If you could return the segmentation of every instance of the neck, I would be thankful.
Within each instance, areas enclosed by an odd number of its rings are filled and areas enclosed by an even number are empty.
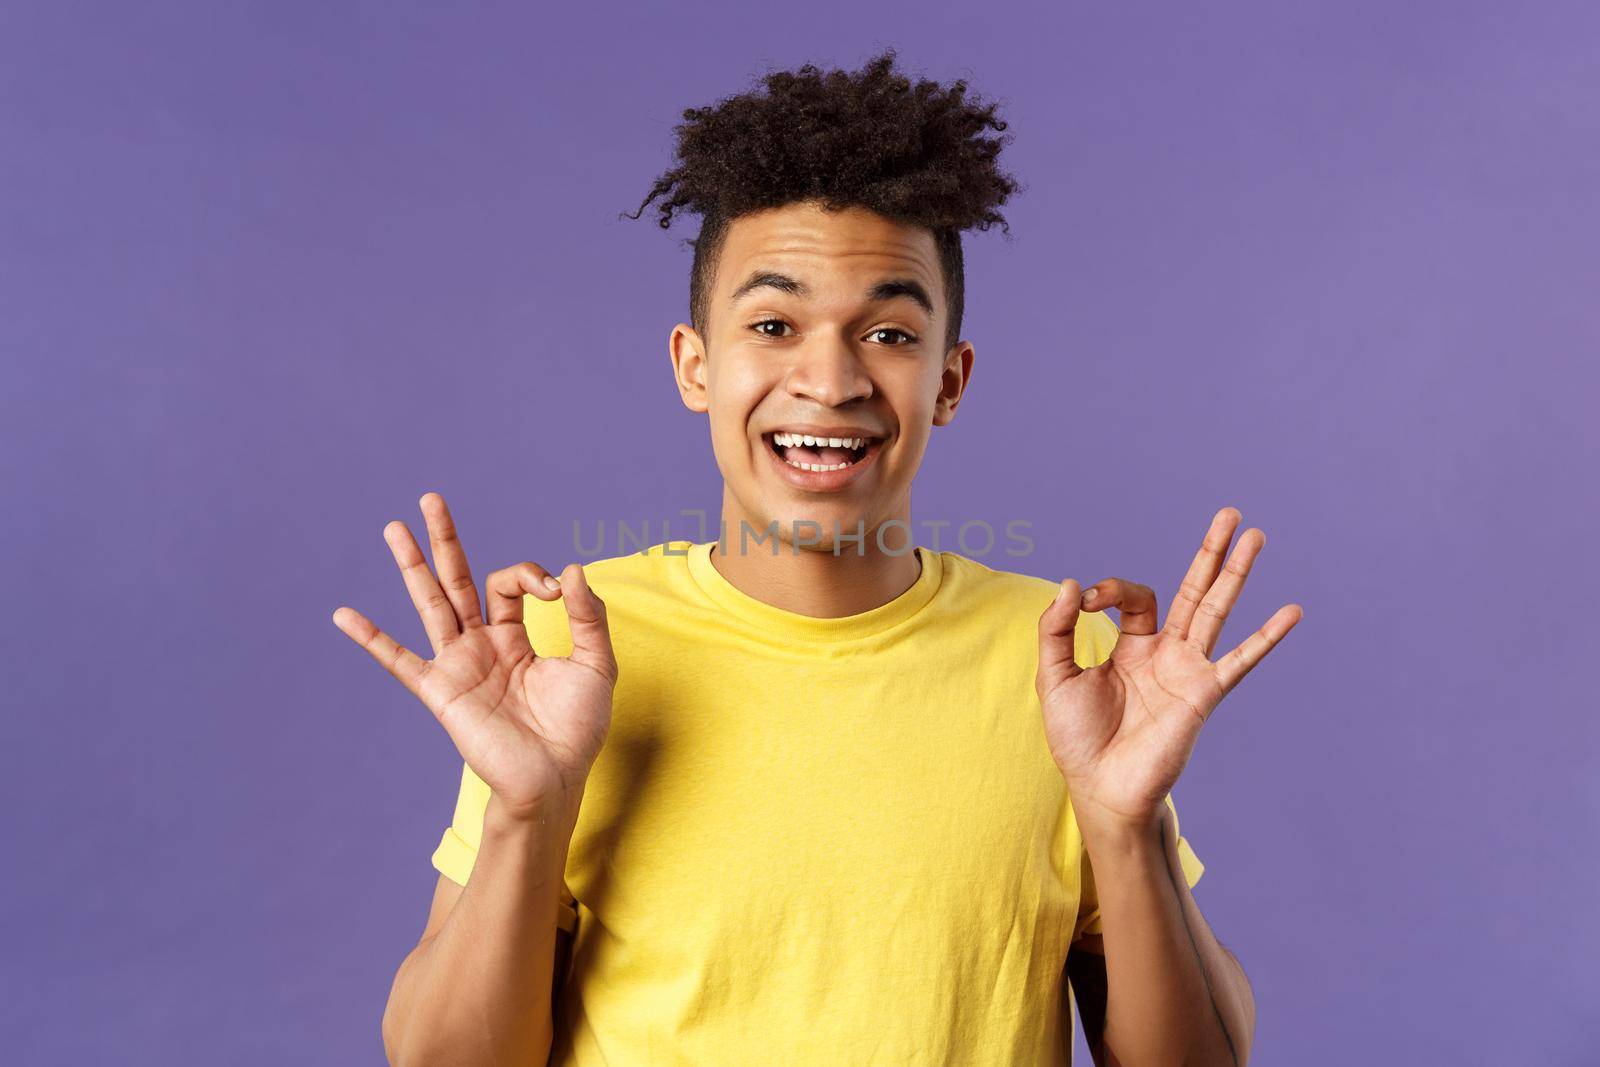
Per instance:
[[[886,531],[883,539],[892,551],[879,549],[876,529],[867,529],[861,547],[853,541],[842,542],[836,553],[831,544],[831,531],[825,531],[819,545],[798,548],[789,541],[793,531],[782,529],[775,548],[771,536],[759,544],[747,533],[741,546],[741,520],[765,535],[765,524],[748,517],[725,489],[722,511],[723,541],[712,550],[711,562],[720,574],[739,591],[770,606],[810,617],[835,618],[862,613],[892,601],[917,583],[922,568],[917,553],[910,549],[909,501],[901,510],[905,512],[885,519],[884,524],[898,518],[903,525]]]

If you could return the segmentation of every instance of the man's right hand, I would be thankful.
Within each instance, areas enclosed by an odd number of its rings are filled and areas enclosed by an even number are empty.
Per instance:
[[[466,556],[443,498],[435,492],[421,498],[438,578],[430,570],[408,527],[398,519],[384,528],[385,535],[433,647],[434,658],[428,661],[409,651],[356,610],[343,605],[332,614],[334,623],[422,701],[446,730],[466,764],[490,787],[496,805],[513,818],[543,819],[558,815],[569,830],[575,822],[584,783],[609,729],[613,692],[618,673],[603,603],[588,586],[582,567],[571,563],[557,581],[536,563],[524,562],[492,573],[486,582],[488,617],[486,624]],[[564,597],[574,646],[570,657],[540,657],[532,649],[524,622],[524,594],[550,601]]]

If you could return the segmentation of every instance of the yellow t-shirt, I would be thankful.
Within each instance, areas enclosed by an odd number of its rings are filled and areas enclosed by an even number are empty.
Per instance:
[[[1086,859],[1061,774],[1048,751],[1035,686],[1038,617],[1058,590],[1053,581],[995,570],[958,554],[920,549],[921,574],[911,589],[879,608],[844,618],[814,618],[778,609],[739,592],[710,562],[711,543],[673,542],[587,565],[588,580],[606,602],[619,669],[610,735],[590,775],[568,856],[561,927],[575,932],[571,969],[557,1003],[552,1064],[1060,1064],[1068,1060],[1072,1025],[1063,972],[1068,945],[1099,925]],[[454,818],[432,858],[438,871],[465,886],[478,847],[489,787],[465,766]],[[525,619],[536,653],[561,656],[572,649],[563,605],[528,596]],[[1086,613],[1077,631],[1079,664],[1102,663],[1118,636],[1105,613]],[[1180,837],[1183,870],[1192,886],[1204,868]]]

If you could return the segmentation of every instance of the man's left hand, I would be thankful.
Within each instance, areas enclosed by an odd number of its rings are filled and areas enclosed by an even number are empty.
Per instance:
[[[1064,774],[1079,822],[1121,827],[1146,827],[1161,816],[1165,798],[1185,768],[1201,728],[1217,705],[1304,615],[1296,603],[1279,608],[1255,634],[1213,663],[1210,658],[1222,628],[1266,539],[1261,529],[1246,529],[1230,556],[1228,548],[1242,515],[1230,506],[1217,513],[1159,630],[1156,596],[1147,585],[1110,577],[1082,590],[1072,578],[1061,582],[1061,593],[1040,617],[1037,683],[1051,753]],[[1097,611],[1117,607],[1120,633],[1109,660],[1091,669],[1080,669],[1074,658],[1074,633],[1081,610]]]

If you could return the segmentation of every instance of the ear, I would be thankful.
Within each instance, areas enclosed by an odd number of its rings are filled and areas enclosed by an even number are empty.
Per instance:
[[[975,354],[972,344],[967,341],[960,341],[950,351],[946,357],[940,380],[940,390],[937,396],[933,419],[933,425],[946,425],[953,420],[958,405],[970,381]]]
[[[669,337],[669,353],[673,367],[675,380],[683,402],[689,410],[703,413],[708,410],[708,398],[706,382],[706,350],[701,336],[690,326],[680,322],[673,329]]]

